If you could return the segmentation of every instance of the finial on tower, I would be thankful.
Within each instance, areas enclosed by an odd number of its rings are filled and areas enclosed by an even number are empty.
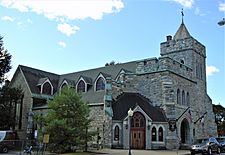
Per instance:
[[[181,12],[182,18],[182,25],[183,23],[183,18],[184,16],[183,7]]]

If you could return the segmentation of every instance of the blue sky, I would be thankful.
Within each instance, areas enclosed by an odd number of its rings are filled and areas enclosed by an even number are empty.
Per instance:
[[[4,47],[13,55],[12,64],[13,68],[7,76],[11,78],[19,64],[24,65],[59,74],[67,73],[104,66],[108,62],[114,61],[119,63],[160,56],[160,43],[165,41],[167,35],[174,35],[176,31],[181,23],[181,9],[184,8],[184,22],[191,35],[206,46],[207,58],[207,78],[208,94],[212,99],[214,104],[220,103],[225,107],[225,60],[225,26],[219,26],[217,23],[225,17],[225,0],[0,0],[0,35],[4,37]]]

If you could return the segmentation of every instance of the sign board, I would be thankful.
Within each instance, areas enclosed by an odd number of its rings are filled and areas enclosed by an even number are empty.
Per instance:
[[[43,143],[47,144],[48,142],[49,144],[49,134],[44,134],[43,141]]]

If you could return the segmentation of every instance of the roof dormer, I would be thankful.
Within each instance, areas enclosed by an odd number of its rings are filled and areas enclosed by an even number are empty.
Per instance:
[[[49,95],[53,95],[53,86],[51,82],[48,77],[44,77],[46,78],[40,78],[37,85],[40,89],[40,93],[42,94]]]
[[[100,73],[97,77],[94,84],[94,91],[98,91],[105,90],[106,78],[106,77],[110,77],[110,75],[104,73]]]
[[[92,85],[92,79],[88,77],[82,76],[81,75],[76,85],[76,88],[77,92],[87,92],[89,87]]]
[[[64,79],[60,86],[60,93],[61,91],[64,87],[68,87],[69,86],[68,81]]]
[[[122,68],[118,74],[117,74],[116,78],[115,78],[117,82],[119,82],[123,83],[125,80],[125,74],[133,73],[130,71],[126,70]]]

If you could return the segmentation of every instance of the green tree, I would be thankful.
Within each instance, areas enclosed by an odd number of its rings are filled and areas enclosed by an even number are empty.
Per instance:
[[[50,142],[52,144],[48,147],[54,152],[65,152],[70,150],[70,146],[76,146],[85,145],[87,138],[87,130],[89,126],[90,122],[89,117],[89,109],[88,105],[81,100],[81,96],[75,92],[75,89],[66,87],[68,88],[65,88],[57,95],[50,101],[48,103],[49,108],[48,113],[45,120],[46,124],[45,131],[50,134]]]
[[[11,128],[15,128],[16,122],[16,114],[15,116],[16,105],[19,104],[23,95],[22,89],[18,88],[11,88],[8,86],[8,82],[7,81],[6,85],[1,88],[0,91],[0,127],[1,130],[8,130]]]
[[[11,57],[12,57],[8,52],[5,48],[4,50],[3,43],[3,37],[0,36],[0,84],[4,82],[5,78],[5,74],[9,72],[11,68]]]
[[[222,105],[218,104],[220,105],[213,105],[213,110],[215,114],[215,119],[217,126],[218,135],[225,135],[225,109]]]

